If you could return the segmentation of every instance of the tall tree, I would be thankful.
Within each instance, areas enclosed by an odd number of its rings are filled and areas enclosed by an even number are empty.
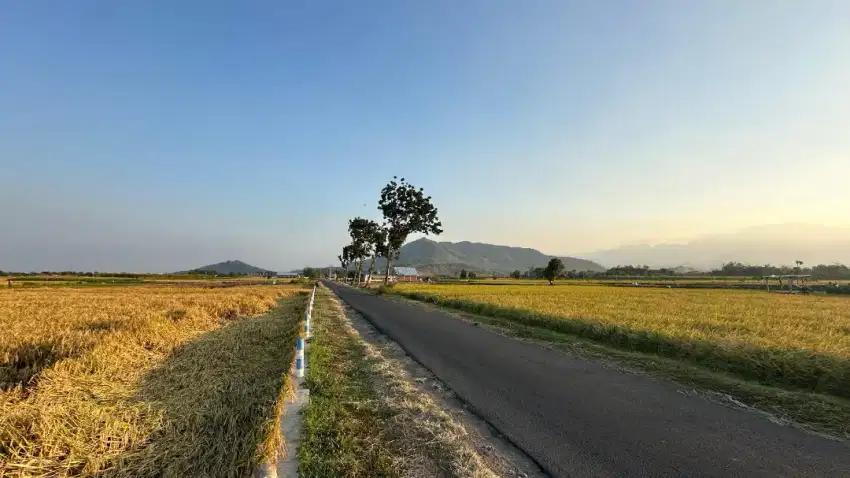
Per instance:
[[[368,234],[373,252],[373,256],[369,266],[368,275],[370,282],[376,265],[377,259],[380,257],[387,257],[386,253],[387,231],[378,224],[372,221],[370,225],[370,229]]]
[[[543,276],[549,281],[550,285],[553,285],[554,280],[558,277],[563,274],[565,267],[562,260],[560,258],[554,257],[549,262],[543,272]]]
[[[349,221],[349,233],[352,241],[351,246],[351,253],[357,264],[355,273],[356,281],[359,285],[363,260],[370,255],[372,247],[372,230],[374,222],[363,218],[358,217]]]
[[[343,279],[347,279],[348,273],[348,268],[353,259],[352,248],[351,244],[343,247],[342,254],[337,257],[343,270]]]
[[[387,246],[385,284],[388,284],[392,260],[397,258],[401,247],[410,233],[418,233],[439,235],[443,232],[442,225],[437,216],[437,208],[432,204],[430,196],[425,196],[423,188],[417,189],[402,177],[399,181],[395,175],[392,180],[382,189],[378,209],[382,211],[384,219],[384,225],[387,231]]]

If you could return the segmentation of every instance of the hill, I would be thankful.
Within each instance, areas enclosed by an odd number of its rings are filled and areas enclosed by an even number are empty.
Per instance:
[[[454,275],[462,269],[478,272],[495,272],[507,274],[515,270],[525,271],[532,267],[544,267],[553,256],[547,255],[535,249],[464,241],[459,243],[433,241],[426,238],[422,238],[404,245],[401,249],[399,259],[393,264],[417,267],[426,273],[437,274]],[[562,257],[566,270],[589,271],[605,271],[603,267],[593,261],[571,257]],[[386,263],[380,259],[377,264],[378,270]],[[364,267],[368,268],[369,260]]]
[[[216,264],[208,265],[194,269],[187,272],[195,272],[212,273],[220,275],[261,275],[274,272],[253,266],[238,260],[227,260],[229,261],[221,262]]]

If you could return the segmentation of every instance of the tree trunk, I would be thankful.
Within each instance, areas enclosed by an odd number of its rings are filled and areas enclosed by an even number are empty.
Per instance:
[[[389,277],[391,265],[391,259],[393,255],[393,251],[391,250],[387,250],[387,261],[385,278],[384,283],[385,285],[389,285]]]
[[[376,262],[378,254],[376,251],[375,253],[370,264],[368,272],[368,276],[367,287],[371,281],[372,276],[376,265]]]
[[[356,285],[359,286],[361,282],[361,276],[362,264],[363,260],[361,259],[357,262],[356,273]]]

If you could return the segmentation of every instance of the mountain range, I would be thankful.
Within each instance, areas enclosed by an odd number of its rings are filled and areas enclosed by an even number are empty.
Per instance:
[[[462,268],[470,271],[508,274],[515,270],[525,271],[533,267],[544,267],[553,256],[545,254],[535,249],[464,241],[455,243],[449,242],[437,242],[424,237],[406,244],[401,248],[399,258],[392,263],[395,265],[416,267],[422,272],[429,274],[456,275]],[[572,257],[562,257],[566,270],[589,271],[605,271],[604,267],[594,261]],[[386,266],[386,262],[380,259],[375,263],[378,271]],[[364,264],[364,268],[368,269],[370,262],[368,259]]]
[[[732,261],[753,264],[793,265],[794,261],[801,260],[807,265],[841,263],[850,264],[850,227],[834,227],[806,224],[781,224],[746,228],[732,233],[709,235],[679,243],[637,244],[577,255],[580,257],[562,257],[566,270],[589,271],[603,271],[616,265],[643,265],[674,268],[683,273],[691,270],[704,271],[720,267],[724,263]],[[552,256],[535,249],[464,241],[460,242],[439,242],[424,238],[407,243],[401,248],[399,259],[394,261],[393,265],[417,267],[422,273],[440,275],[456,275],[463,269],[474,272],[508,274],[515,270],[525,271],[533,267],[544,267]],[[222,275],[231,274],[264,274],[270,271],[236,260],[231,260],[202,267],[194,270]],[[375,269],[381,272],[387,263],[379,258]],[[363,269],[368,270],[370,260],[365,260]]]
[[[636,244],[578,255],[609,267],[620,265],[647,265],[653,267],[681,267],[685,269],[706,270],[720,267],[724,263],[732,261],[753,264],[793,265],[795,260],[801,260],[807,265],[842,263],[850,263],[850,228],[796,223],[756,226],[725,234],[708,235],[680,243]]]

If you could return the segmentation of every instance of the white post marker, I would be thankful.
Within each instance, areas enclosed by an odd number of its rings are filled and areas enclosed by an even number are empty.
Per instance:
[[[305,364],[304,345],[304,338],[298,336],[296,344],[296,366],[295,375],[298,379],[304,377]]]
[[[309,311],[305,311],[304,319],[303,324],[303,333],[306,339],[311,338],[312,334],[311,321],[311,317]]]

